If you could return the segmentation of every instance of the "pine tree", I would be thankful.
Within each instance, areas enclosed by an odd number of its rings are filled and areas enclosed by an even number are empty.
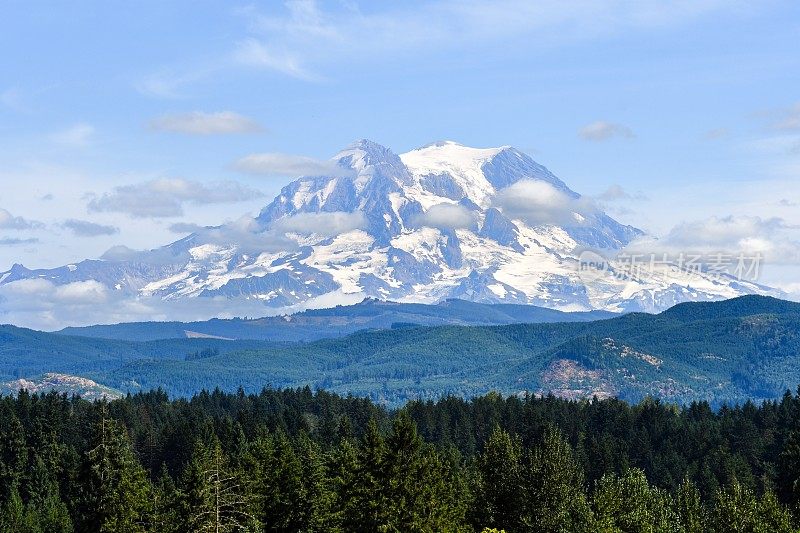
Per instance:
[[[181,495],[176,486],[174,481],[167,470],[166,466],[162,466],[161,473],[154,485],[151,494],[151,511],[148,521],[148,530],[161,533],[177,533],[181,531],[181,517],[180,513],[181,499]]]
[[[522,507],[522,446],[518,437],[513,437],[496,425],[477,460],[478,480],[474,505],[476,526],[512,530],[517,529]]]
[[[239,473],[232,468],[223,453],[219,441],[215,439],[212,445],[208,446],[198,443],[195,447],[192,459],[184,474],[183,486],[186,496],[185,521],[189,531],[196,533],[208,532],[221,533],[255,530],[259,526],[257,520],[250,512],[250,505]]]
[[[342,529],[349,532],[439,532],[458,531],[464,522],[463,499],[457,493],[456,476],[432,447],[424,444],[417,432],[414,422],[404,410],[394,418],[391,434],[385,440],[380,434],[374,421],[369,422],[366,434],[355,454],[347,451],[349,446],[346,442],[342,445],[344,451],[338,454],[337,486],[341,487],[340,502],[344,507]],[[343,472],[341,467],[346,467],[352,462],[353,476]]]
[[[263,525],[266,531],[280,532],[299,531],[304,530],[302,493],[303,477],[302,466],[287,436],[283,432],[273,435],[262,435],[251,444],[245,462],[249,476],[249,491],[253,498],[253,507],[255,515]]]
[[[12,487],[4,504],[0,510],[0,533],[25,533],[29,532],[33,529],[28,521],[28,519],[23,502],[16,487]]]
[[[524,499],[521,511],[522,530],[542,532],[565,532],[588,531],[591,523],[591,511],[586,497],[584,476],[570,445],[563,437],[558,429],[550,427],[545,432],[542,444],[533,450],[524,469],[523,478]]]
[[[357,521],[359,513],[356,507],[360,493],[359,488],[363,482],[359,474],[360,466],[358,460],[358,451],[357,446],[351,439],[345,439],[340,441],[338,446],[332,451],[329,461],[329,466],[331,474],[331,482],[334,499],[333,505],[329,519],[343,530],[348,531],[341,524],[351,524]]]
[[[343,483],[340,498],[340,504],[342,508],[342,526],[345,531],[356,533],[374,533],[386,523],[386,515],[389,503],[386,499],[384,473],[384,463],[387,454],[386,444],[377,427],[377,423],[374,418],[369,421],[364,436],[353,457],[344,456],[339,459],[352,459],[352,465],[341,462],[339,477],[348,480]],[[351,467],[351,474],[341,472],[342,467]]]
[[[0,502],[8,501],[15,490],[19,497],[19,491],[28,461],[28,453],[24,428],[19,418],[13,412],[4,415],[0,427]]]
[[[71,533],[73,530],[73,524],[66,504],[54,493],[48,496],[35,507],[36,519],[39,529],[43,532],[48,532]]]
[[[33,517],[39,529],[44,532],[51,531],[73,531],[72,523],[67,506],[61,499],[58,484],[54,475],[43,458],[37,453],[34,458],[25,488],[28,496],[28,501],[26,506]]]
[[[792,516],[788,509],[781,505],[774,493],[767,491],[759,500],[757,511],[757,522],[754,526],[753,531],[760,533],[762,532],[785,533],[796,531],[792,526]]]
[[[785,500],[789,501],[795,504],[800,503],[800,430],[795,429],[790,432],[780,456],[780,478],[779,476],[780,491]]]
[[[389,511],[382,526],[382,531],[401,532],[439,532],[456,531],[465,519],[453,505],[459,499],[453,493],[455,486],[452,477],[436,451],[428,445],[424,444],[411,417],[404,409],[398,413],[393,421],[392,432],[386,440],[386,452],[383,465],[383,487]]]
[[[333,507],[335,499],[331,485],[326,458],[320,446],[303,432],[296,441],[296,453],[301,465],[301,492],[300,497],[303,528],[302,531],[311,533],[331,531],[336,531],[338,524],[338,520],[333,514]]]
[[[79,481],[82,491],[79,504],[80,531],[99,532],[129,533],[144,531],[150,499],[149,495],[150,487],[144,470],[133,453],[126,429],[114,420],[107,418],[107,404],[101,404],[101,417],[95,428],[90,449],[85,456]]]

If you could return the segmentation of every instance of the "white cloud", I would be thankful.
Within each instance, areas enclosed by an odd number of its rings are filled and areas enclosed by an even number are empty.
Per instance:
[[[366,224],[366,219],[361,211],[351,213],[345,212],[303,213],[278,219],[271,227],[264,227],[257,219],[247,215],[221,225],[205,227],[188,223],[178,223],[170,226],[170,230],[177,233],[195,233],[199,240],[224,247],[236,248],[240,253],[257,254],[264,252],[291,251],[298,248],[298,242],[288,234],[308,235],[313,234],[324,237],[331,237],[357,229],[363,228]],[[116,251],[114,257],[122,259],[126,256]]]
[[[174,223],[169,226],[169,231],[180,234],[187,233],[192,233],[206,229],[206,226],[202,226],[194,223],[178,222],[179,223]]]
[[[384,61],[402,56],[417,57],[418,52],[466,51],[499,43],[513,43],[518,47],[520,38],[527,38],[526,47],[542,48],[606,37],[624,32],[674,26],[720,11],[741,11],[745,4],[723,0],[674,0],[666,2],[655,0],[606,0],[573,2],[514,0],[483,2],[452,0],[435,0],[419,3],[378,3],[363,11],[356,2],[330,2],[322,6],[314,0],[290,0],[265,4],[264,11],[252,6],[236,9],[248,25],[248,33],[235,41],[224,60],[209,60],[206,64],[190,68],[163,68],[136,83],[137,90],[146,95],[172,99],[184,97],[187,85],[224,73],[234,66],[274,71],[297,79],[309,81],[324,81],[334,72],[346,72],[345,65],[363,66],[367,61]]]
[[[573,197],[546,182],[538,180],[521,180],[498,192],[493,201],[494,205],[502,210],[505,215],[512,219],[520,219],[529,224],[536,225],[544,224],[571,225],[580,224],[582,217],[595,213],[598,209],[590,200],[584,197]]]
[[[773,124],[774,128],[780,130],[800,130],[800,101],[794,105],[778,112],[779,117]]]
[[[450,229],[467,228],[473,226],[475,222],[475,217],[472,211],[463,206],[457,204],[441,203],[432,206],[422,215],[415,221],[419,225],[442,229]]]
[[[14,216],[8,211],[6,209],[0,208],[0,229],[11,230],[23,230],[40,229],[44,226],[41,222],[29,220],[19,216]]]
[[[343,306],[354,305],[363,301],[368,296],[362,292],[346,292],[339,289],[309,299],[298,304],[275,311],[271,311],[272,314],[291,314],[300,312],[311,309],[323,309],[330,308],[341,305]]]
[[[628,251],[637,253],[658,254],[666,253],[671,255],[695,253],[713,254],[718,253],[735,256],[743,254],[761,254],[765,262],[779,265],[800,264],[800,240],[798,240],[798,227],[789,224],[781,218],[763,218],[756,216],[731,216],[719,217],[713,216],[707,219],[684,222],[674,227],[659,240],[646,235],[635,241],[628,247]]]
[[[635,193],[630,193],[621,186],[617,184],[612,185],[602,193],[594,198],[598,200],[606,202],[611,202],[623,200],[647,200],[647,197],[643,194],[639,192]]]
[[[56,320],[55,316],[60,316],[62,320],[74,320],[85,313],[87,317],[98,319],[102,312],[110,311],[104,304],[109,303],[110,297],[109,290],[102,284],[93,280],[75,282],[57,286],[49,280],[38,278],[22,280],[0,286],[0,300],[3,304],[0,316],[5,315],[12,323],[25,324],[24,316],[34,321],[33,325],[43,326]]]
[[[634,138],[635,136],[632,130],[628,127],[624,125],[605,121],[596,121],[583,127],[579,130],[578,134],[582,139],[590,141],[605,141],[616,137],[629,138]]]
[[[252,253],[268,252],[297,249],[297,242],[286,234],[315,235],[326,237],[335,236],[356,229],[364,228],[367,222],[362,212],[358,211],[353,213],[342,212],[302,213],[281,218],[267,229],[255,218],[246,215],[218,226],[210,226],[206,227],[191,223],[180,223],[172,224],[169,229],[175,233],[195,233],[202,240],[222,246],[236,246],[241,252]]]
[[[242,202],[263,196],[261,192],[235,182],[227,181],[210,184],[205,184],[178,178],[163,178],[138,184],[116,187],[114,191],[91,199],[88,204],[88,210],[96,212],[117,212],[124,213],[136,218],[156,218],[182,216],[184,203],[201,204],[212,204]]]
[[[254,39],[248,39],[237,43],[234,55],[235,61],[243,65],[260,68],[274,70],[293,77],[306,80],[314,80],[318,78],[310,73],[300,65],[297,59],[291,55],[286,53],[279,53],[274,50],[269,49],[267,45]]]
[[[340,290],[330,292],[294,306],[282,308],[270,308],[258,299],[230,299],[226,297],[202,297],[172,300],[164,300],[158,297],[132,296],[121,291],[112,290],[94,281],[84,281],[58,286],[46,279],[28,279],[0,286],[0,321],[42,330],[54,330],[69,326],[78,326],[152,320],[161,321],[170,320],[189,321],[206,320],[211,318],[256,317],[287,314],[309,309],[354,304],[364,299],[364,293],[344,293]]]
[[[236,220],[218,226],[198,229],[196,232],[202,241],[226,247],[235,247],[240,253],[257,254],[264,252],[272,252],[293,250],[298,247],[297,242],[286,236],[285,232],[277,229],[265,229],[255,218],[245,215]]]
[[[135,83],[136,90],[145,95],[157,98],[176,99],[180,97],[178,89],[183,80],[177,80],[162,73],[160,74],[152,74]]]
[[[789,299],[796,301],[800,301],[800,282],[789,282],[791,283],[786,283],[781,286],[781,289],[785,291],[789,295]]]
[[[439,0],[413,4],[385,3],[362,10],[356,3],[346,2],[321,5],[312,0],[301,0],[271,5],[272,9],[262,13],[254,8],[240,10],[249,23],[253,37],[239,43],[234,57],[241,63],[272,69],[296,77],[307,77],[319,65],[415,53],[422,48],[426,52],[481,47],[497,42],[507,42],[524,37],[535,38],[534,46],[548,46],[559,43],[593,39],[628,31],[673,26],[714,12],[742,9],[739,3],[720,0],[675,0],[668,2],[653,0],[630,1],[620,0],[586,1],[577,3],[557,1],[502,0],[491,2],[467,2],[456,0]]]
[[[117,245],[109,249],[101,255],[100,259],[107,261],[140,263],[150,265],[163,266],[168,265],[183,266],[189,261],[190,256],[183,251],[177,251],[170,247],[163,247],[150,250],[136,250],[124,245]]]
[[[353,170],[339,165],[334,161],[326,160],[319,160],[304,156],[276,153],[262,153],[260,154],[252,154],[240,159],[234,164],[234,168],[242,172],[277,177],[320,176],[349,176],[353,174]]]
[[[725,247],[738,246],[746,242],[764,238],[774,235],[777,231],[788,229],[787,224],[780,218],[763,219],[759,217],[741,216],[729,216],[725,217],[713,217],[701,221],[685,222],[673,228],[665,237],[665,241],[678,246]]]
[[[198,236],[198,242],[211,244],[227,248],[236,249],[239,253],[258,254],[265,252],[290,251],[298,248],[297,242],[291,239],[282,231],[275,228],[264,228],[258,220],[248,215],[244,215],[236,220],[230,221],[218,226],[203,227],[191,224],[179,225],[174,229],[190,230]],[[190,260],[189,256],[181,251],[177,253],[170,247],[164,247],[151,250],[136,250],[122,245],[111,247],[100,258],[109,261],[121,261],[162,265],[183,265]]]
[[[16,238],[4,237],[0,239],[0,246],[16,246],[28,244],[34,244],[40,241],[35,238]]]
[[[199,81],[205,79],[219,71],[219,66],[215,65],[208,65],[200,68],[178,70],[172,69],[162,69],[147,76],[135,83],[135,89],[141,93],[147,96],[163,99],[179,99],[185,97],[184,90],[186,86]]]
[[[772,156],[795,156],[800,155],[800,135],[793,133],[774,135],[753,140],[747,145],[761,153]]]
[[[167,114],[150,121],[150,127],[155,130],[181,133],[193,135],[238,134],[255,133],[261,131],[261,127],[256,121],[235,112],[227,111],[209,113],[198,111],[185,113]]]
[[[89,221],[74,219],[68,219],[62,223],[62,227],[69,230],[75,235],[81,237],[86,237],[107,236],[119,233],[119,229],[113,226],[100,224]]]
[[[95,131],[94,127],[88,124],[83,123],[79,123],[52,135],[52,139],[56,142],[63,145],[71,147],[82,148],[87,146],[90,144]]]
[[[282,218],[275,222],[274,228],[287,233],[312,234],[323,236],[334,236],[357,229],[363,229],[367,222],[362,211],[350,212],[341,212],[302,213]]]
[[[55,300],[60,303],[71,305],[96,305],[104,303],[108,300],[108,289],[101,283],[95,280],[87,280],[85,281],[74,282],[55,287],[53,294]]]

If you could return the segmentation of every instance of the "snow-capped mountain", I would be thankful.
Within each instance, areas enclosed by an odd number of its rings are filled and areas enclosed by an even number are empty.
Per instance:
[[[102,258],[50,270],[31,270],[19,265],[0,275],[0,286],[38,277],[57,285],[93,280],[118,294],[174,300],[211,297],[262,302],[273,309],[294,306],[325,295],[354,295],[402,301],[435,302],[449,297],[485,302],[528,303],[565,310],[656,311],[686,300],[714,300],[752,293],[772,293],[769,289],[726,276],[714,277],[665,265],[631,276],[587,276],[580,271],[580,252],[591,249],[614,254],[643,233],[638,229],[618,223],[538,163],[512,147],[476,149],[448,141],[431,144],[400,155],[364,139],[335,155],[330,176],[303,176],[290,183],[256,218],[205,229],[155,251],[135,253],[126,249],[113,250]]]

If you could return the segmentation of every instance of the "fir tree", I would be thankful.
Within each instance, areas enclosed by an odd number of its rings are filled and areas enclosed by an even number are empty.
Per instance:
[[[370,419],[365,434],[355,453],[351,465],[343,462],[340,467],[348,467],[352,469],[350,474],[340,472],[340,476],[348,480],[343,483],[340,501],[343,510],[342,523],[343,530],[355,533],[371,533],[377,531],[386,524],[389,504],[384,487],[384,462],[386,458],[386,444],[378,429],[376,420]],[[349,456],[341,459],[351,459]]]
[[[253,508],[255,515],[263,525],[266,531],[280,532],[303,531],[302,472],[302,466],[287,436],[281,432],[273,435],[262,435],[251,444],[245,461],[249,474],[249,490],[253,497]]]
[[[13,412],[5,415],[0,428],[0,502],[9,500],[12,494],[16,491],[18,497],[20,487],[28,461],[28,453],[24,428],[19,418]]]
[[[567,532],[588,531],[591,520],[591,513],[586,495],[584,476],[570,445],[556,428],[550,427],[545,432],[542,444],[532,451],[523,472],[523,483],[524,499],[522,503],[521,530],[543,532]]]
[[[162,466],[161,474],[156,481],[151,492],[151,503],[150,507],[151,511],[148,521],[148,530],[161,533],[177,533],[181,531],[181,518],[180,510],[182,496],[165,466]]]
[[[475,496],[475,520],[479,526],[493,528],[512,530],[517,529],[522,505],[522,446],[518,437],[514,437],[496,425],[477,461],[478,477],[478,485]]]
[[[80,478],[81,490],[79,510],[80,530],[88,532],[130,533],[144,531],[148,510],[150,486],[144,471],[133,452],[126,430],[116,421],[107,417],[107,406],[102,403],[100,420],[96,425],[89,450],[85,455]]]
[[[187,468],[183,482],[185,497],[185,523],[188,527],[187,531],[199,533],[206,532],[223,533],[253,530],[259,526],[257,520],[250,512],[250,505],[241,480],[241,475],[232,468],[223,453],[219,441],[215,438],[210,447],[198,442],[195,448],[191,462]]]

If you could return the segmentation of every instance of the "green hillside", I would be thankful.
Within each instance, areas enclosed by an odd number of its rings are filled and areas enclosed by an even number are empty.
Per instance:
[[[414,398],[437,398],[447,394],[467,397],[495,390],[508,394],[552,392],[561,397],[614,396],[633,401],[650,395],[682,403],[700,399],[715,403],[777,397],[800,381],[800,304],[756,296],[714,303],[682,304],[659,315],[633,314],[592,322],[521,324],[485,327],[465,326],[413,327],[361,331],[345,337],[304,343],[279,343],[201,339],[178,339],[138,343],[53,335],[6,327],[0,354],[0,371],[20,377],[18,368],[79,374],[124,392],[161,387],[172,394],[189,395],[203,388],[259,390],[264,386],[283,387],[309,386],[346,394],[364,395],[393,406]]]

